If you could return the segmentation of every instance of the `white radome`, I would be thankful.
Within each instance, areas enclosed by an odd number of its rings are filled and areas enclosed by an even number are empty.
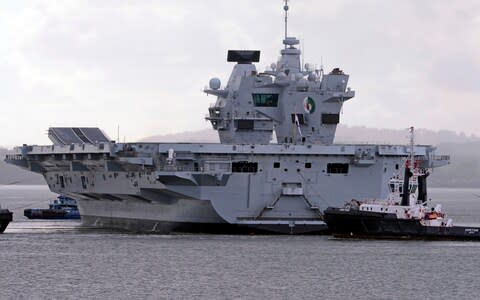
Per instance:
[[[209,86],[212,90],[216,90],[220,89],[221,85],[221,83],[220,79],[216,78],[211,78],[209,82]]]

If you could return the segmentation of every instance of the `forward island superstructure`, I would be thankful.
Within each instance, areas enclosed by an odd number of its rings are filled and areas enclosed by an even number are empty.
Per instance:
[[[204,92],[217,97],[216,102],[209,107],[207,119],[219,135],[220,143],[116,143],[96,128],[50,128],[49,133],[54,145],[17,147],[15,154],[7,156],[6,161],[43,175],[52,191],[77,199],[83,225],[165,233],[175,231],[204,232],[221,232],[251,230],[290,233],[322,232],[326,227],[323,218],[323,210],[329,206],[338,206],[354,198],[382,199],[388,195],[388,181],[401,171],[401,167],[410,150],[408,146],[373,144],[333,144],[342,105],[356,94],[348,86],[349,76],[338,67],[327,73],[308,64],[302,66],[298,39],[287,36],[286,29],[279,60],[267,70],[259,73],[253,63],[260,60],[260,50],[228,50],[227,61],[235,63],[227,84],[223,86],[218,78],[212,78]],[[449,157],[435,155],[435,146],[415,146],[415,160],[424,168],[438,167],[449,163]],[[285,4],[285,21],[289,7]]]

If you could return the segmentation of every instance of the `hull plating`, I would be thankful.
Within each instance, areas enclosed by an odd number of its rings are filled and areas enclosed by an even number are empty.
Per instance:
[[[81,214],[82,226],[90,228],[99,228],[148,233],[167,234],[174,232],[203,233],[232,234],[249,234],[253,233],[266,234],[270,233],[289,234],[298,234],[315,233],[322,234],[326,232],[326,224],[298,224],[294,226],[273,223],[253,226],[241,224],[229,224],[217,215],[208,201],[189,200],[183,199],[173,204],[151,203],[126,200],[122,201],[101,200],[79,200],[78,203]]]

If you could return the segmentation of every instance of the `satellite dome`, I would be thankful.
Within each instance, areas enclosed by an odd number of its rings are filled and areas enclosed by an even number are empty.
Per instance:
[[[316,81],[317,77],[315,73],[312,72],[308,74],[308,81]]]
[[[308,81],[306,79],[302,78],[298,81],[297,87],[303,89],[309,88],[308,87]]]
[[[211,78],[209,82],[209,86],[212,90],[216,90],[220,89],[221,85],[221,83],[220,79],[216,78]]]
[[[287,75],[283,72],[279,72],[276,77],[277,82],[278,81],[282,81],[287,79]]]

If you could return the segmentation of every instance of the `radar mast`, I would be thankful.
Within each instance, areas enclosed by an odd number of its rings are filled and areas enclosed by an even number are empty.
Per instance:
[[[288,12],[289,8],[288,3],[289,0],[284,0],[285,3],[283,9],[284,7],[285,15],[285,26],[284,24],[285,28],[284,30],[285,32],[285,37],[284,35],[285,40],[287,39],[287,35],[288,21]],[[286,43],[285,45],[285,49],[287,47]]]

